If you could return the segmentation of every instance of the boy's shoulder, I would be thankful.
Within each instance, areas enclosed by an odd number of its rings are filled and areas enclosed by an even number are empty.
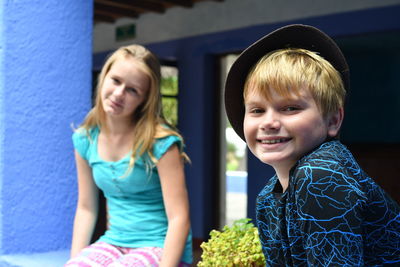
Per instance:
[[[305,173],[303,172],[317,174],[315,173],[321,172],[325,173],[326,171],[330,172],[339,173],[345,173],[350,176],[363,174],[363,172],[350,151],[344,144],[337,140],[331,140],[323,143],[318,147],[306,155],[302,157],[292,169],[291,174],[292,176],[296,176],[300,174],[305,176]]]
[[[372,179],[363,170],[347,147],[338,140],[332,140],[324,143],[300,159],[297,163],[291,170],[290,174],[292,181],[292,185],[300,186],[305,183],[309,183],[322,184],[326,182],[349,184],[349,183],[356,187],[368,181],[371,185],[373,183]]]
[[[339,164],[344,164],[355,161],[353,156],[347,147],[338,140],[328,141],[323,143],[318,147],[303,157],[298,161],[298,166],[308,162],[318,161],[323,160],[325,161],[336,162]]]

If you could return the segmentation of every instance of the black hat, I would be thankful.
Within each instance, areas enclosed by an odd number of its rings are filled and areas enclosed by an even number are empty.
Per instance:
[[[318,29],[307,25],[293,24],[278,29],[268,34],[254,43],[241,53],[232,66],[228,74],[225,86],[225,107],[228,118],[233,128],[240,137],[245,140],[243,129],[243,123],[245,111],[243,96],[244,84],[250,70],[263,56],[272,51],[285,48],[300,48],[309,50],[317,53],[331,64],[341,75],[346,91],[348,91],[350,82],[349,75],[349,69],[345,59],[340,49],[330,37]]]

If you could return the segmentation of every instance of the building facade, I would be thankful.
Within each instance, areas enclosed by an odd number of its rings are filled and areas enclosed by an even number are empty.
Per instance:
[[[163,60],[173,62],[179,68],[179,128],[186,140],[186,150],[193,163],[185,168],[189,192],[193,235],[197,241],[208,239],[209,230],[218,227],[221,206],[219,202],[221,157],[220,135],[221,91],[220,60],[223,55],[239,52],[270,31],[289,23],[301,23],[316,26],[332,36],[342,48],[350,64],[352,84],[348,109],[350,114],[343,128],[343,139],[363,156],[372,152],[364,150],[368,144],[387,149],[378,153],[384,154],[383,164],[400,166],[398,157],[393,151],[400,143],[400,130],[396,120],[399,116],[400,95],[399,90],[400,48],[400,1],[303,1],[294,5],[292,1],[238,0],[201,3],[194,9],[173,8],[164,14],[147,14],[136,20],[121,19],[112,25],[104,24],[92,25],[93,4],[85,1],[12,1],[2,0],[0,4],[0,210],[0,262],[23,266],[20,262],[33,261],[35,255],[48,255],[40,258],[52,258],[53,252],[62,251],[54,260],[66,257],[71,240],[72,226],[77,194],[76,178],[71,137],[72,131],[71,124],[78,126],[91,106],[92,88],[92,72],[98,70],[109,52],[122,45],[133,43],[145,44]],[[248,155],[248,217],[254,218],[255,197],[274,171]],[[135,39],[119,42],[114,40],[115,27],[129,23],[136,23],[137,34]],[[394,186],[393,192],[399,192],[395,184],[388,179],[381,182],[389,189]],[[372,153],[372,157],[366,157],[363,163],[377,162],[377,156]],[[372,172],[381,173],[381,169],[372,167]],[[397,173],[397,169],[389,169],[388,173]]]

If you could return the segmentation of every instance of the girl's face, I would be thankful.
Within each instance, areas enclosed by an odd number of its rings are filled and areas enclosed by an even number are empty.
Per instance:
[[[116,60],[105,77],[101,89],[101,97],[103,109],[108,116],[114,118],[127,118],[131,119],[133,114],[136,110],[145,100],[150,87],[150,78],[140,69],[137,60],[129,56],[128,57]]]
[[[293,94],[288,98],[279,95],[272,90],[271,101],[268,101],[261,95],[256,90],[250,91],[245,100],[244,132],[247,144],[254,155],[263,162],[272,166],[279,173],[284,173],[288,175],[290,170],[300,158],[325,141],[328,136],[336,136],[338,129],[331,123],[335,121],[333,117],[324,118],[319,109],[309,90],[301,89],[299,95]]]

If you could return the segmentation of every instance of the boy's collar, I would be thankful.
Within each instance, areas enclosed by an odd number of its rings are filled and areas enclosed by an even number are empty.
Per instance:
[[[331,146],[338,143],[341,143],[340,140],[335,137],[327,137],[327,139],[323,142],[305,154],[298,160],[297,161],[294,166],[292,166],[289,172],[289,177],[291,177],[296,169],[300,162],[302,162],[308,158],[315,152],[319,150],[323,147],[329,145],[327,146]]]

